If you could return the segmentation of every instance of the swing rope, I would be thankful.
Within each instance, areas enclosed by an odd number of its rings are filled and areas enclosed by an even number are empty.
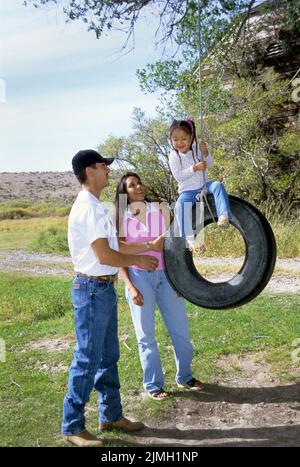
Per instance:
[[[198,41],[199,79],[199,96],[200,118],[200,141],[202,141],[204,134],[203,109],[203,75],[202,71],[203,53],[203,40],[202,35],[201,12],[201,0],[198,0]],[[203,174],[204,184],[201,191],[197,196],[200,202],[200,209],[201,215],[204,219],[204,200],[206,204],[214,223],[216,223],[216,219],[215,219],[207,199],[207,181],[206,170],[203,170]],[[196,135],[195,134],[196,150],[196,154],[199,161],[205,162],[205,158],[201,151],[199,151],[199,147]]]

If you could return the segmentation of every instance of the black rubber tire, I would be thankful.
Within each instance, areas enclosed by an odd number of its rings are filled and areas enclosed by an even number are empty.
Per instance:
[[[164,258],[167,276],[170,283],[175,290],[191,303],[209,309],[229,309],[243,305],[254,299],[266,286],[272,275],[276,260],[276,244],[274,235],[270,225],[261,212],[248,202],[238,197],[230,195],[229,199],[233,217],[230,224],[239,230],[245,241],[245,260],[239,272],[227,282],[215,283],[210,282],[201,276],[194,264],[192,255],[186,247],[186,238],[174,237],[175,219],[171,225],[170,230],[171,235],[166,238],[164,246]],[[204,217],[204,226],[213,222],[207,206],[205,206]],[[213,196],[208,194],[207,198],[213,214],[217,218]],[[196,232],[200,231],[200,226],[196,226]]]

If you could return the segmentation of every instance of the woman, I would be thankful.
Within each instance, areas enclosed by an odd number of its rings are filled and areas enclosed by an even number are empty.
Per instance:
[[[157,257],[160,262],[155,272],[145,272],[136,267],[124,268],[119,269],[126,286],[126,297],[130,307],[132,319],[138,343],[140,358],[143,371],[143,385],[149,396],[157,400],[163,400],[170,395],[163,389],[164,379],[160,357],[155,336],[155,308],[157,304],[173,344],[176,367],[176,382],[179,387],[197,390],[204,390],[204,385],[193,377],[191,371],[191,365],[193,350],[189,334],[189,325],[183,299],[176,294],[169,284],[164,269],[162,249],[162,243],[156,237],[161,236],[167,229],[167,215],[163,215],[157,203],[150,203],[145,196],[145,188],[139,176],[129,171],[121,179],[117,187],[116,199],[117,225],[119,231],[120,243],[125,242],[131,243],[144,242],[146,253]],[[156,250],[159,243],[160,251]]]

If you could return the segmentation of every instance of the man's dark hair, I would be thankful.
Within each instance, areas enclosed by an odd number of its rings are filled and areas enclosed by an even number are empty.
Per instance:
[[[83,168],[76,174],[76,177],[81,185],[86,183],[87,179],[86,170],[87,167]],[[95,164],[92,164],[88,167],[96,168],[96,164],[94,163]]]

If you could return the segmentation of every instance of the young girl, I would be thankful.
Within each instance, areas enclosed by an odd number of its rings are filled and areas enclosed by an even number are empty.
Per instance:
[[[205,159],[203,162],[197,159],[196,147],[194,143],[196,135],[194,121],[189,120],[174,120],[170,128],[170,137],[173,148],[169,158],[169,163],[171,171],[178,184],[179,197],[175,207],[175,213],[178,220],[180,231],[180,236],[185,235],[187,242],[190,247],[194,247],[195,237],[192,231],[191,219],[191,210],[192,206],[197,200],[196,196],[201,192],[205,182],[203,171],[207,168],[211,168],[213,164],[213,158],[208,152],[205,142],[200,142],[199,147]],[[229,227],[229,221],[232,217],[227,193],[223,184],[216,181],[206,181],[207,192],[214,195],[219,227]]]

